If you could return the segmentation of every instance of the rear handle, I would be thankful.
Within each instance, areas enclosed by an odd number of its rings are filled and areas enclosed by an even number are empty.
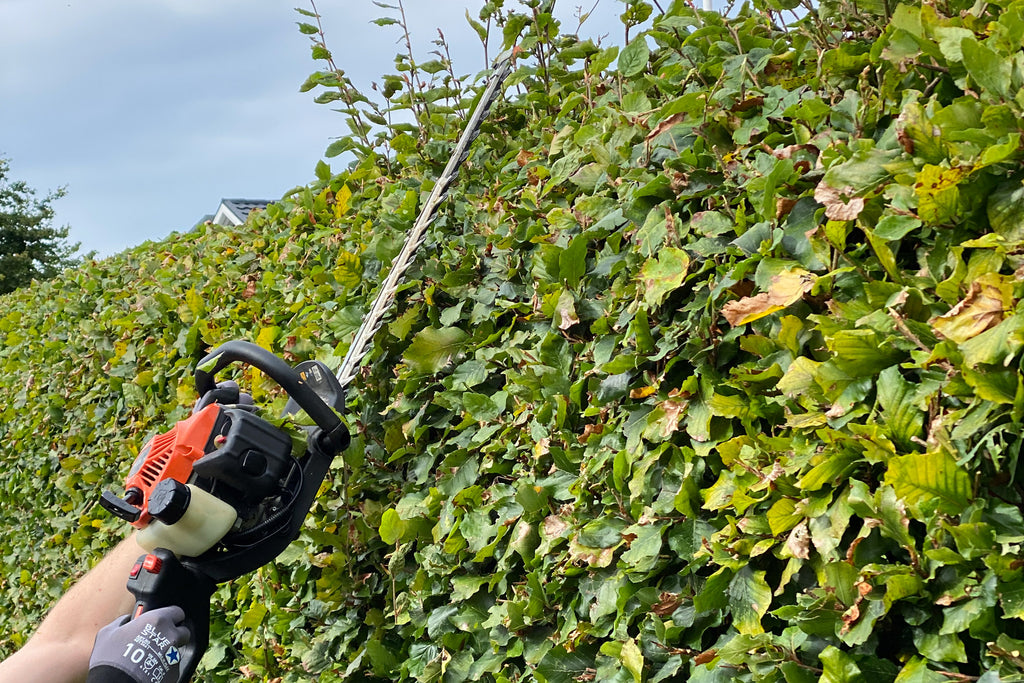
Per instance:
[[[190,680],[209,643],[210,598],[215,588],[215,583],[198,570],[183,563],[169,550],[157,547],[153,552],[140,556],[130,574],[127,587],[137,601],[130,616],[133,620],[148,611],[169,606],[178,606],[185,612],[184,626],[189,630],[189,642],[176,649],[180,657],[178,683],[183,683]]]

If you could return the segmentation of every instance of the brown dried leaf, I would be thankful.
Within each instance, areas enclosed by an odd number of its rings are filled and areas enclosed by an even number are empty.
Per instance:
[[[565,331],[580,322],[575,307],[574,301],[571,294],[560,296],[554,313],[558,320],[558,330]]]
[[[604,424],[588,424],[584,426],[584,433],[577,438],[578,442],[582,444],[587,442],[591,435],[597,434],[598,435],[602,434],[604,430]]]
[[[934,318],[930,321],[934,329],[945,337],[958,343],[962,343],[999,324],[1004,318],[1005,312],[1012,307],[1012,284],[996,273],[986,273],[971,283],[967,296],[944,315]]]
[[[817,281],[817,276],[801,268],[783,271],[772,277],[768,291],[754,296],[727,303],[723,308],[722,313],[730,325],[734,327],[751,322],[783,309],[801,299],[805,293],[809,292]]]
[[[647,135],[646,140],[649,141],[668,131],[673,127],[683,122],[686,117],[686,113],[677,113],[658,123],[652,131]]]
[[[795,558],[806,560],[810,558],[810,545],[811,537],[808,526],[807,521],[803,520],[791,531],[786,543],[786,547]]]
[[[795,144],[777,149],[772,149],[771,151],[772,155],[779,159],[787,159],[792,158],[793,154],[799,151],[808,151],[816,156],[819,154],[819,150],[815,145],[809,144]]]
[[[848,633],[853,624],[859,619],[860,613],[859,604],[855,604],[843,613],[841,619],[843,623],[840,633],[840,635],[844,635]]]
[[[796,205],[798,200],[790,198],[778,198],[776,204],[776,217],[781,218],[789,214]]]
[[[544,535],[550,537],[555,538],[563,536],[571,527],[564,519],[556,515],[549,515],[543,522],[541,526],[541,530]]]
[[[683,601],[682,597],[678,594],[666,592],[662,592],[659,597],[659,601],[652,606],[651,611],[658,616],[666,616],[672,614],[681,605]]]
[[[756,96],[737,103],[730,108],[730,111],[736,113],[741,113],[749,110],[753,108],[762,106],[765,100],[763,96]]]
[[[844,221],[855,220],[864,209],[865,201],[863,197],[854,196],[854,191],[852,187],[839,189],[820,183],[816,188],[814,194],[814,200],[826,207],[826,215],[830,220]]]

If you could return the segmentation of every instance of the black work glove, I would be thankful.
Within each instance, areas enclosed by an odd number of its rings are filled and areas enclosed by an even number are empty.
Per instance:
[[[253,406],[254,402],[252,396],[246,392],[241,392],[237,383],[230,380],[217,383],[215,389],[207,392],[200,398],[194,407],[192,413],[197,413],[211,404],[217,402],[227,405]]]
[[[174,683],[178,681],[180,656],[177,648],[188,642],[189,632],[182,624],[186,615],[180,607],[170,606],[145,612],[132,621],[127,615],[107,625],[98,632],[90,660],[87,683]]]

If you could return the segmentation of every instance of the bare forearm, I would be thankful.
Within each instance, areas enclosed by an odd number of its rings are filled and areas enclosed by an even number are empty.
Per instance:
[[[126,589],[127,577],[134,562],[143,552],[131,536],[116,547],[79,581],[55,604],[27,644],[19,651],[0,664],[0,683],[31,681],[42,683],[68,683],[85,681],[88,670],[88,662],[96,632],[119,616],[128,613],[134,604],[134,598]]]

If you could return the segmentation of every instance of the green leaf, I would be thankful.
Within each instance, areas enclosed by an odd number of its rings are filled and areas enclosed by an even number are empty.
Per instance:
[[[877,384],[878,402],[882,410],[882,417],[891,438],[908,450],[912,445],[911,437],[920,436],[924,423],[924,413],[915,404],[916,397],[913,385],[904,379],[898,367],[892,366],[882,371],[879,375]]]
[[[335,157],[347,151],[351,150],[356,146],[352,139],[345,137],[346,138],[341,138],[333,142],[329,145],[324,153],[326,157],[331,158]]]
[[[268,614],[269,610],[267,606],[261,602],[254,602],[237,623],[237,628],[247,630],[251,630],[260,625]]]
[[[378,640],[370,640],[366,642],[365,650],[371,661],[374,673],[379,676],[390,676],[398,667],[400,662],[396,656]]]
[[[1011,243],[1018,243],[1024,240],[1024,182],[1019,178],[1013,178],[1003,183],[988,196],[986,208],[988,219],[993,231]]]
[[[734,626],[741,634],[750,635],[764,632],[760,619],[766,614],[771,604],[772,590],[764,580],[765,572],[761,571],[755,572],[745,565],[733,578],[729,585],[728,592],[728,602],[733,619]]]
[[[872,376],[899,361],[904,354],[892,345],[885,343],[876,331],[868,329],[839,330],[831,339],[825,341],[835,356],[835,363],[840,369],[851,377]]]
[[[878,222],[873,231],[875,236],[885,240],[892,241],[900,240],[915,230],[921,227],[922,223],[919,219],[913,217],[901,215],[886,215]]]
[[[729,592],[734,573],[723,567],[708,578],[701,589],[694,598],[694,607],[699,612],[707,612],[726,607],[730,600]]]
[[[932,506],[939,511],[951,515],[958,515],[972,499],[972,481],[970,475],[960,467],[950,455],[941,451],[901,456],[889,460],[885,482],[893,486],[898,497],[910,505],[923,506]]]
[[[462,395],[463,406],[468,415],[473,419],[480,422],[487,422],[495,419],[502,413],[502,407],[495,404],[491,397],[477,393],[467,392]]]
[[[379,533],[382,541],[389,545],[395,545],[403,536],[406,529],[406,524],[394,509],[387,509],[382,515],[379,528]]]
[[[403,355],[403,359],[413,371],[422,374],[434,374],[443,369],[462,348],[469,337],[467,333],[458,328],[447,327],[445,328],[425,328],[417,333]]]
[[[646,41],[645,35],[641,34],[633,39],[618,55],[618,70],[623,77],[630,78],[642,72],[647,66],[650,56],[650,50]]]
[[[980,42],[972,36],[964,36],[960,44],[964,65],[972,79],[983,89],[989,91],[993,94],[1004,97],[1008,97],[1012,65],[1010,60],[998,54],[986,45]]]
[[[487,36],[487,29],[479,22],[473,19],[470,14],[468,8],[465,12],[465,18],[479,38],[482,41],[486,42]]]
[[[663,527],[658,525],[637,525],[628,528],[623,532],[623,536],[632,538],[629,543],[629,547],[620,557],[620,561],[631,569],[633,573],[645,575],[654,567],[658,560],[662,547],[662,535]]]
[[[1018,393],[1022,378],[1016,371],[1010,370],[1001,371],[988,369],[984,372],[978,372],[966,368],[962,371],[964,379],[969,386],[974,389],[976,395],[984,400],[1002,404],[1014,404]]]
[[[805,514],[796,511],[796,504],[792,499],[786,498],[782,498],[774,503],[767,513],[767,517],[770,528],[773,535],[778,535],[787,532],[799,523],[803,518]]]
[[[894,683],[948,683],[949,679],[937,672],[929,669],[925,659],[915,656],[902,668]]]
[[[537,665],[536,673],[543,683],[577,683],[580,676],[589,669],[593,669],[594,663],[593,656],[589,656],[582,650],[567,651],[564,647],[559,645],[548,651]]]
[[[928,660],[939,662],[957,662],[964,663],[968,661],[964,645],[960,638],[953,634],[942,634],[926,632],[917,630],[914,635],[914,642],[918,652]]]
[[[961,62],[963,58],[962,41],[966,38],[974,39],[974,34],[972,30],[961,27],[953,26],[939,26],[934,29],[939,47],[944,57],[948,60],[954,62]]]
[[[868,683],[854,659],[846,653],[830,645],[821,652],[819,657],[823,665],[823,672],[819,680],[823,683]]]
[[[837,454],[830,454],[797,481],[797,486],[803,491],[816,491],[828,484],[834,482],[847,473],[853,465],[861,460],[858,454],[845,451]]]
[[[1003,607],[1003,619],[1024,619],[1024,581],[1017,580],[1000,586],[999,591],[1000,602]]]
[[[973,368],[983,364],[1002,366],[1009,363],[1017,354],[1024,345],[1024,314],[1017,313],[1007,318],[997,325],[960,344],[966,366]]]
[[[586,273],[586,261],[589,239],[582,235],[578,235],[572,239],[568,247],[559,254],[559,268],[560,276],[570,289],[578,289],[580,281]]]

